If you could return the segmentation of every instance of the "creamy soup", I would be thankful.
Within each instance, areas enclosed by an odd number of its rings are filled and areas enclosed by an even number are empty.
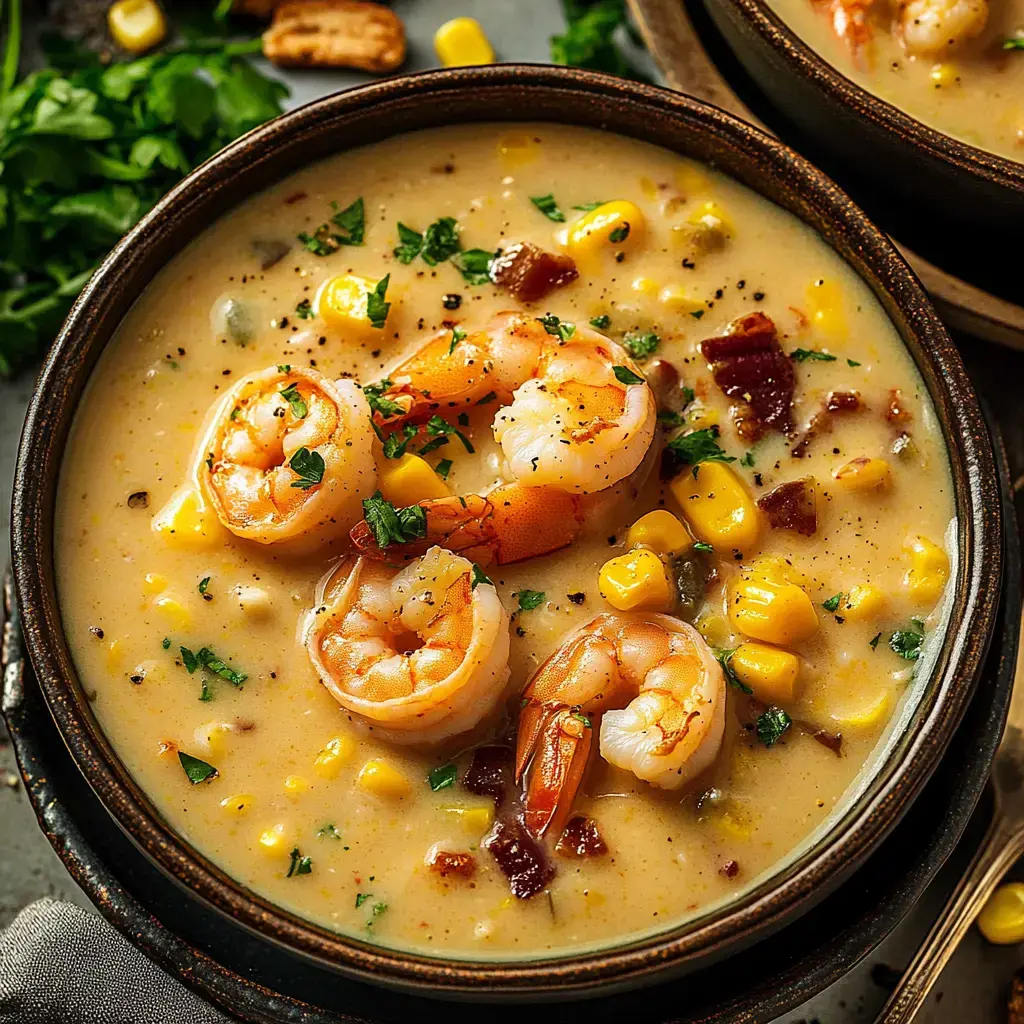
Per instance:
[[[767,0],[768,5],[808,44],[854,82],[929,126],[983,149],[1017,161],[1024,161],[1024,0],[884,0],[876,5],[867,0]]]
[[[921,635],[937,629],[953,510],[947,460],[932,406],[899,336],[866,286],[806,225],[715,171],[627,138],[561,126],[472,126],[406,135],[308,167],[225,215],[156,276],[101,357],[77,416],[60,484],[56,553],[61,611],[78,670],[99,721],[130,771],[177,833],[247,887],[321,925],[391,946],[471,957],[542,956],[666,928],[739,894],[829,827],[907,707]]]

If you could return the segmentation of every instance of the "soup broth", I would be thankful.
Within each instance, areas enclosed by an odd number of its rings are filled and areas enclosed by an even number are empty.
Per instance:
[[[675,926],[769,873],[839,811],[908,699],[921,634],[932,628],[949,564],[942,548],[953,513],[948,463],[932,405],[898,334],[865,284],[803,223],[723,175],[666,151],[599,131],[549,125],[472,125],[404,135],[305,168],[223,216],[155,277],[99,360],[74,424],[59,489],[56,554],[61,612],[79,675],[104,732],[159,811],[185,840],[254,892],[331,930],[410,950],[482,958],[550,955]],[[469,599],[499,618],[489,704],[459,730],[447,718],[416,746],[417,719],[402,719],[400,735],[340,704],[321,681],[303,643],[351,568],[349,531],[376,486],[396,510],[435,494],[480,495],[509,480],[510,460],[491,430],[505,398],[485,395],[459,406],[434,399],[433,420],[410,436],[384,419],[402,360],[436,336],[452,361],[511,309],[558,354],[598,338],[624,388],[652,396],[660,415],[649,451],[606,501],[603,483],[576,489],[580,518],[541,513],[520,539],[526,546],[562,529],[574,534],[568,546],[515,563],[475,550]],[[663,789],[603,757],[602,708],[562,693],[568,731],[594,744],[559,852],[562,823],[536,840],[537,876],[511,883],[494,838],[495,823],[518,821],[509,766],[500,805],[469,772],[480,744],[513,746],[529,679],[570,634],[604,613],[651,622],[650,612],[694,621],[706,661],[699,669],[725,709],[722,737],[698,713],[672,742],[705,741]],[[343,421],[336,434],[347,468],[337,484],[344,499],[289,545],[225,530],[209,500],[230,443],[210,442],[210,418],[255,437],[256,407],[237,382],[262,372],[279,421],[306,430],[334,380],[375,402],[379,441],[367,416]],[[486,279],[488,254],[524,243],[576,262],[575,280],[561,263],[534,302]],[[733,363],[700,344],[756,334],[780,360],[728,396],[721,389]],[[282,479],[289,509],[326,493],[336,451],[310,442]],[[782,380],[792,367],[793,397],[775,405],[776,430],[756,411],[765,380]],[[405,566],[399,543],[361,564],[388,580]],[[632,435],[598,459],[597,476],[637,442]],[[423,637],[393,635],[398,656],[422,649]],[[770,593],[769,626],[753,622],[765,587]],[[644,514],[660,508],[674,517],[631,529]],[[371,553],[382,537],[364,526],[361,547]]]

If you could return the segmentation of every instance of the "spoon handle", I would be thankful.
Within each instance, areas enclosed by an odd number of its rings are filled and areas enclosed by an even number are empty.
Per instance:
[[[910,1024],[962,938],[1005,873],[1024,850],[1024,833],[1017,823],[1010,825],[997,806],[995,816],[965,875],[950,897],[917,954],[908,966],[895,990],[876,1019],[875,1024]]]

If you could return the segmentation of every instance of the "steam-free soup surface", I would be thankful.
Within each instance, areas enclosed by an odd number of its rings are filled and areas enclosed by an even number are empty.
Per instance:
[[[810,46],[854,82],[929,126],[983,149],[1017,161],[1024,161],[1024,0],[959,0],[951,4],[938,0],[885,0],[876,4],[845,0],[826,3],[813,0],[767,0],[768,4]],[[836,22],[849,28],[840,36]]]
[[[560,126],[475,126],[405,135],[304,169],[220,218],[155,278],[102,355],[77,417],[60,486],[56,552],[62,614],[80,676],[104,731],[153,804],[184,839],[253,891],[328,928],[404,948],[481,957],[543,955],[667,928],[743,891],[827,825],[891,728],[909,691],[920,632],[931,628],[947,568],[941,548],[953,513],[946,456],[928,397],[892,325],[860,279],[807,226],[724,176],[665,151],[612,135]],[[338,703],[319,680],[299,635],[323,577],[350,549],[346,526],[300,553],[232,535],[190,490],[208,455],[195,449],[209,409],[247,373],[311,366],[328,377],[370,384],[437,332],[479,331],[501,310],[518,310],[585,328],[593,320],[654,381],[662,414],[650,457],[626,484],[625,497],[591,514],[572,546],[525,562],[484,568],[510,618],[510,677],[502,700],[476,729],[424,748],[383,740]],[[523,690],[532,674],[575,628],[615,609],[598,574],[607,561],[629,553],[631,523],[657,507],[671,511],[691,532],[682,561],[654,551],[673,589],[676,571],[691,571],[689,610],[672,595],[662,610],[690,618],[720,657],[750,641],[729,616],[730,589],[751,566],[806,594],[818,623],[808,636],[767,647],[798,656],[799,677],[789,698],[734,661],[755,686],[728,685],[725,737],[712,765],[682,789],[660,790],[594,755],[572,811],[591,818],[608,850],[580,858],[553,853],[553,835],[539,842],[556,873],[536,896],[518,899],[484,841],[496,812],[493,799],[468,792],[462,780],[476,745],[513,739]],[[579,276],[531,306],[476,276],[471,284],[451,260],[397,259],[398,222],[420,233],[443,217],[454,218],[462,250],[494,250],[527,241],[552,254],[565,252],[557,237],[599,203],[635,203],[631,235],[573,249]],[[744,437],[698,346],[755,311],[772,318],[796,374],[791,433]],[[703,473],[726,472],[747,507],[783,482],[812,478],[817,491],[815,533],[775,528],[757,511],[757,539],[743,549],[692,541],[704,528],[669,485],[681,478],[699,489]],[[453,494],[485,494],[508,469],[490,428],[498,408],[485,401],[459,423],[473,453],[456,438],[422,456]],[[323,315],[322,283],[351,272],[374,284],[388,275],[386,328],[373,329],[364,309],[349,323]],[[658,469],[657,451],[671,438],[698,431],[731,460]],[[363,244],[316,243],[332,233],[351,241],[352,218],[317,235],[318,226],[363,198]],[[438,850],[459,855],[469,877],[428,863]],[[832,392],[858,397],[851,411],[825,411]],[[393,471],[375,439],[375,467]],[[669,363],[681,379],[665,398]]]

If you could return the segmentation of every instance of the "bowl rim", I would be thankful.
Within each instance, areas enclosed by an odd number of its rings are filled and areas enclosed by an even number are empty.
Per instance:
[[[448,995],[518,996],[636,984],[666,969],[692,965],[781,925],[800,903],[822,896],[827,885],[847,876],[878,845],[929,778],[972,693],[995,621],[1001,577],[1003,542],[998,484],[991,441],[961,359],[913,274],[891,243],[827,177],[783,144],[730,114],[679,93],[606,75],[546,65],[506,65],[424,72],[373,83],[310,102],[244,135],[182,180],[112,251],[77,300],[41,372],[27,414],[17,462],[11,525],[14,571],[27,648],[51,713],[73,758],[115,821],[158,866],[209,904],[262,935],[362,980]],[[540,960],[475,960],[433,956],[375,945],[316,926],[236,883],[175,833],[128,774],[89,709],[62,631],[53,554],[55,499],[63,445],[92,365],[77,365],[76,357],[95,359],[121,318],[116,305],[146,271],[139,259],[160,242],[167,224],[218,203],[235,186],[218,217],[240,201],[236,178],[257,162],[263,147],[311,149],[327,125],[429,96],[434,104],[464,94],[494,96],[486,116],[464,118],[476,122],[527,121],[496,105],[512,88],[548,101],[570,96],[593,103],[595,124],[610,103],[626,114],[676,119],[688,132],[726,140],[772,202],[769,187],[784,193],[794,206],[803,201],[818,218],[850,251],[845,258],[881,301],[921,371],[944,429],[961,529],[954,604],[956,613],[928,694],[903,737],[901,758],[892,753],[821,843],[722,909],[666,931],[580,953],[575,950]],[[654,141],[655,128],[638,123],[633,137]],[[579,114],[560,123],[584,122]]]
[[[806,42],[771,8],[766,0],[713,0],[732,7],[763,40],[797,70],[801,77],[814,83],[862,119],[869,121],[889,134],[901,136],[904,140],[942,163],[999,187],[1020,192],[1024,199],[1024,160],[1016,161],[961,140],[915,117],[856,83]]]

